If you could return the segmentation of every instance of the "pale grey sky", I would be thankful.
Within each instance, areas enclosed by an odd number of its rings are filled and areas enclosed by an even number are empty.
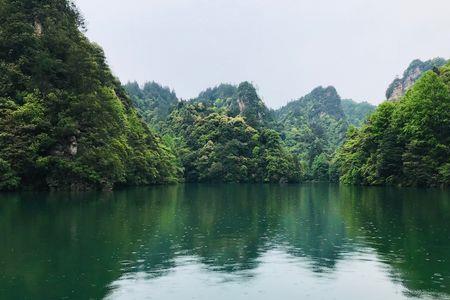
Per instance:
[[[88,37],[102,46],[114,73],[123,81],[136,80],[140,83],[153,80],[173,88],[179,97],[186,98],[194,97],[201,91],[222,82],[235,83],[246,80],[254,83],[267,105],[275,108],[304,95],[319,85],[334,85],[343,98],[380,103],[389,83],[406,68],[414,58],[427,59],[438,56],[450,58],[450,0],[126,0],[75,0],[87,21]]]

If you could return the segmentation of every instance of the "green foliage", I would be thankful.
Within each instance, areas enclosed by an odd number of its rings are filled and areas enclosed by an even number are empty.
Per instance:
[[[209,88],[199,94],[199,96],[193,101],[197,102],[201,102],[208,106],[214,106],[218,108],[224,107],[231,106],[233,101],[235,101],[237,93],[237,88],[235,85],[227,84],[221,84],[213,88]]]
[[[346,183],[376,185],[393,184],[407,186],[426,186],[449,185],[450,139],[450,65],[446,65],[438,72],[426,72],[407,93],[400,102],[387,102],[380,105],[364,126],[359,130],[350,131],[347,140],[337,153],[334,162],[339,170],[341,181]]]
[[[403,78],[394,81],[387,93],[390,97],[399,86],[403,91],[421,77],[399,103],[383,103],[366,121],[375,108],[369,104],[342,100],[333,87],[317,88],[303,98],[291,102],[274,113],[266,107],[252,84],[245,82],[238,85],[223,84],[205,91],[190,101],[179,101],[175,92],[154,82],[148,82],[142,88],[135,82],[121,86],[108,67],[102,49],[83,36],[84,22],[74,5],[69,0],[14,0],[0,2],[0,190],[11,190],[23,187],[65,189],[111,188],[123,185],[157,184],[177,181],[183,176],[187,181],[294,182],[301,178],[319,180],[340,180],[347,183],[376,185],[395,184],[414,186],[448,185],[450,177],[450,103],[450,65],[438,68],[446,62],[442,58],[424,62],[415,60],[405,72]],[[347,141],[342,145],[347,131]]]
[[[152,127],[159,130],[163,128],[166,120],[171,110],[178,103],[178,99],[174,91],[171,91],[168,87],[164,87],[154,82],[146,82],[141,90],[137,82],[132,83],[127,83],[124,87],[127,92],[130,96],[134,105],[147,123]]]
[[[199,98],[186,102],[181,102],[172,112],[168,120],[168,124],[172,134],[178,142],[175,150],[180,156],[185,172],[186,181],[263,182],[295,182],[300,180],[301,174],[301,166],[292,155],[287,152],[278,133],[271,129],[268,125],[272,120],[269,111],[258,97],[254,88],[248,83],[241,83],[238,88],[228,85],[222,85],[216,88],[208,90],[200,94]],[[219,96],[226,99],[213,99]]]
[[[323,181],[328,181],[329,179],[329,160],[326,154],[324,153],[323,153],[315,157],[314,161],[313,161],[311,169],[313,178]]]
[[[375,111],[376,107],[366,102],[358,103],[352,100],[347,99],[343,99],[341,102],[343,110],[348,122],[353,126],[358,127],[362,125],[369,115]]]
[[[348,127],[348,123],[341,104],[341,100],[334,87],[318,87],[309,94],[298,100],[289,103],[277,111],[276,115],[281,127],[282,136],[288,148],[299,160],[303,161],[307,168],[306,174],[308,179],[324,180],[328,179],[328,157],[332,155],[336,149],[343,141]]]
[[[9,163],[6,161],[0,158],[0,190],[13,190],[17,188],[19,184],[20,181],[17,175],[12,169]]]
[[[111,188],[118,185],[151,184],[175,181],[179,172],[174,155],[164,144],[161,139],[150,131],[137,114],[126,94],[107,66],[103,52],[99,47],[89,42],[79,29],[83,22],[74,6],[68,1],[62,0],[30,1],[11,0],[2,3],[0,11],[0,155],[0,189],[12,189],[24,187],[66,189]]]
[[[155,83],[148,83],[141,90],[137,83],[127,84],[126,88],[148,123],[163,134],[165,143],[172,149],[177,158],[175,162],[183,167],[176,170],[183,171],[185,180],[192,182],[288,182],[299,181],[301,176],[301,166],[286,150],[278,134],[271,129],[274,122],[272,114],[258,96],[254,87],[248,81],[237,86],[226,84],[222,84],[214,88],[207,89],[196,98],[186,102],[177,100],[175,94]]]
[[[230,109],[232,113],[236,114],[238,113],[244,117],[247,123],[251,126],[256,128],[268,126],[273,123],[273,117],[271,113],[267,108],[263,102],[258,96],[256,90],[253,85],[248,82],[244,82],[239,85],[237,91],[237,101],[233,101]]]
[[[270,127],[274,127],[274,118],[273,114],[259,97],[256,90],[252,84],[248,82],[242,82],[237,86],[226,84],[221,84],[216,87],[207,89],[206,91],[201,92],[197,98],[190,101],[190,103],[201,103],[206,107],[222,113],[232,117],[240,116],[244,117],[247,124],[255,128]]]

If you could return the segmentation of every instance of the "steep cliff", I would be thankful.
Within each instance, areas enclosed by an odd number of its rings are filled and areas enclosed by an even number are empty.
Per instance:
[[[413,61],[404,72],[402,78],[397,78],[391,83],[386,92],[386,99],[391,101],[395,101],[399,100],[414,83],[421,77],[423,73],[434,68],[439,68],[446,64],[446,60],[442,58],[435,58],[424,62],[418,59]]]
[[[334,162],[342,182],[354,184],[373,185],[428,186],[450,186],[450,63],[436,70],[425,72],[399,101],[387,101],[380,105],[365,124],[360,129],[351,131],[342,147],[338,150]]]

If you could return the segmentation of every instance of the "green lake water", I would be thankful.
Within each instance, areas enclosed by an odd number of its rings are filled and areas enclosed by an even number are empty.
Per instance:
[[[422,299],[450,299],[450,194],[449,190],[427,189],[367,188],[324,184],[284,185],[229,185],[180,185],[130,189],[111,193],[36,193],[0,194],[0,299],[225,299]]]

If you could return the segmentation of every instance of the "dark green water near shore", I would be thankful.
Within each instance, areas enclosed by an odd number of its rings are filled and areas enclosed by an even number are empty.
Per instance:
[[[284,185],[185,185],[130,189],[111,193],[36,193],[0,194],[0,299],[277,299],[390,299],[423,298],[450,299],[450,194],[449,190],[427,189],[367,188],[324,184]]]

